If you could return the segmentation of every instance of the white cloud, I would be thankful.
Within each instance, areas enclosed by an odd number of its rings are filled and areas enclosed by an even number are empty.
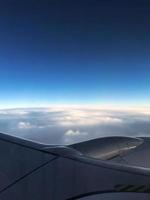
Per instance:
[[[89,133],[85,132],[80,132],[79,130],[73,131],[75,130],[67,130],[69,131],[65,132],[65,136],[74,136],[87,135]]]
[[[33,126],[28,122],[19,122],[18,125],[18,129],[31,129]]]
[[[64,142],[67,144],[69,144],[80,141],[81,139],[84,140],[84,139],[88,134],[88,133],[84,131],[75,130],[69,129],[71,130],[66,131],[63,137]]]
[[[50,108],[38,109],[34,108],[26,109],[20,109],[0,110],[0,132],[10,133],[10,134],[22,136],[26,138],[32,139],[37,141],[44,142],[51,144],[67,144],[81,141],[94,138],[115,135],[138,136],[140,135],[145,136],[150,136],[150,114],[143,109],[137,110],[112,110],[95,108],[91,109],[87,108],[69,107],[70,108],[65,107],[61,108]]]
[[[81,125],[85,126],[84,125],[88,126],[100,124],[107,124],[117,123],[121,123],[124,121],[120,118],[115,117],[117,116],[112,116],[107,112],[106,112],[99,110],[87,110],[83,109],[85,110],[72,110],[67,112],[63,117],[58,119],[58,124],[64,126]]]

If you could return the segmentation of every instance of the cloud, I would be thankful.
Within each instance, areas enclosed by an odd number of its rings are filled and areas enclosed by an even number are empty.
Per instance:
[[[28,122],[19,122],[18,125],[18,129],[31,129],[33,126]]]
[[[63,115],[62,117],[58,118],[58,125],[67,126],[72,126],[76,124],[76,125],[85,126],[85,125],[88,126],[100,124],[106,124],[121,123],[123,122],[121,118],[117,118],[117,116],[111,116],[110,114],[103,111],[90,110],[80,109],[82,110],[77,109],[75,110],[70,110]]]
[[[88,133],[83,131],[75,130],[73,130],[69,129],[69,130],[65,132],[64,137],[64,142],[67,143],[72,143],[77,140],[77,141],[81,139],[83,137],[84,138],[87,134],[88,136]]]
[[[150,112],[144,109],[136,110],[101,109],[99,108],[65,107],[62,108],[58,107],[57,108],[53,107],[54,108],[43,108],[18,109],[0,110],[0,132],[8,133],[9,134],[30,139],[41,142],[52,144],[69,144],[99,137],[112,136],[116,135],[127,136],[150,136]]]
[[[85,132],[82,132],[78,130],[74,131],[75,130],[69,130],[64,134],[67,136],[74,136],[83,135],[87,135],[89,133]]]

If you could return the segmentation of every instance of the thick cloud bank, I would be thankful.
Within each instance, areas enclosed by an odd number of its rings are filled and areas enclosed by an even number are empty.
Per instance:
[[[141,110],[132,111],[118,110],[108,110],[100,109],[92,108],[94,109],[82,108],[45,108],[37,109],[18,109],[0,110],[0,132],[8,133],[9,134],[27,138],[38,141],[51,144],[69,144],[94,138],[108,136],[114,136],[118,135],[125,136],[150,136],[150,112],[146,112]]]

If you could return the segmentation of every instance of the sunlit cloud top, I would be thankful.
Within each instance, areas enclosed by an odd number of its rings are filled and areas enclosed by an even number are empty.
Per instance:
[[[38,108],[6,109],[0,110],[0,131],[5,133],[33,140],[39,142],[51,144],[70,144],[95,138],[120,135],[118,136],[150,136],[150,110],[146,109],[146,108],[122,110],[120,108],[116,109],[93,107],[80,107],[74,106],[72,107],[58,107]]]

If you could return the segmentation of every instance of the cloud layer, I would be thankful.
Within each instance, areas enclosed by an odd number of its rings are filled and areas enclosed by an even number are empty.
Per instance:
[[[120,135],[123,136],[150,136],[150,112],[141,109],[139,110],[121,110],[93,108],[94,109],[84,108],[70,107],[58,108],[44,108],[22,109],[18,109],[0,110],[0,132],[8,133],[9,134],[30,139],[41,142],[52,144],[71,144],[77,142],[95,138],[99,137]]]

